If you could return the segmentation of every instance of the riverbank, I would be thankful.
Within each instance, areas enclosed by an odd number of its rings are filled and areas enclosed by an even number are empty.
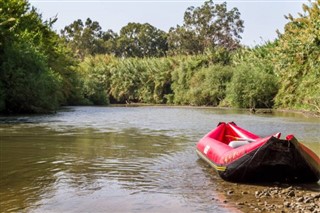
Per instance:
[[[282,212],[280,213],[289,212],[301,212],[305,213],[308,212],[313,213],[320,212],[320,188],[319,183],[317,183],[306,185],[294,185],[275,183],[267,185],[253,185],[222,182],[220,187],[218,189],[221,193],[225,195],[225,199],[219,201],[227,205],[231,205],[244,212]]]

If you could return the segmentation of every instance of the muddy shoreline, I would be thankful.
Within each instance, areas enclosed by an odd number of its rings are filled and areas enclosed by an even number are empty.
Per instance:
[[[316,213],[320,212],[320,183],[293,185],[281,183],[263,184],[248,184],[232,183],[221,180],[217,188],[218,192],[225,196],[221,199],[213,197],[212,199],[221,202],[227,206],[231,206],[243,212],[280,212],[282,213],[287,212]]]

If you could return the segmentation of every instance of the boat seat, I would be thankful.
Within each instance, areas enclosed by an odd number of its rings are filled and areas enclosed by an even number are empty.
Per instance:
[[[228,145],[233,148],[235,148],[251,143],[248,141],[243,140],[239,141],[240,140],[236,141],[230,141],[230,143]]]

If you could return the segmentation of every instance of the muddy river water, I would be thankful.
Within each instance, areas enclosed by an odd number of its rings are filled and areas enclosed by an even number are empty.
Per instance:
[[[153,106],[143,106],[141,107],[67,107],[52,115],[20,116],[0,117],[0,212],[185,212],[237,212],[242,210],[227,197],[222,188],[232,184],[233,190],[237,190],[237,185],[222,181],[215,172],[196,156],[195,144],[202,136],[212,129],[221,121],[233,121],[238,125],[261,136],[266,136],[280,131],[283,136],[293,133],[298,139],[318,154],[320,154],[320,119],[307,117],[295,113],[251,114],[245,111],[225,109]]]

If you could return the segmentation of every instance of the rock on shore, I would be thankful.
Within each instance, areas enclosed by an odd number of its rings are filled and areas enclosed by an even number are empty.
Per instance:
[[[297,186],[280,186],[260,186],[241,184],[235,184],[226,182],[221,185],[223,185],[223,192],[226,198],[226,203],[234,205],[238,209],[244,212],[279,212],[283,213],[287,212],[316,213],[320,213],[320,186],[317,184],[313,185],[313,189],[307,187]]]

